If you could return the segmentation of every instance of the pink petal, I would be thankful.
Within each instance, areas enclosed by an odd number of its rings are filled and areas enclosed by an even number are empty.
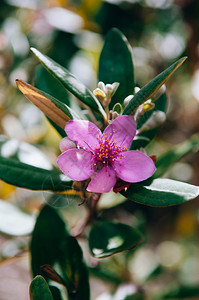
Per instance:
[[[74,141],[77,145],[87,150],[92,151],[95,146],[98,146],[98,139],[102,134],[99,128],[94,124],[88,121],[84,120],[71,120],[66,124],[65,129],[66,132],[69,138]]]
[[[104,135],[108,137],[109,137],[109,141],[114,141],[117,146],[119,146],[129,148],[134,137],[136,133],[136,123],[133,116],[122,115],[122,116],[117,117],[104,131]]]
[[[76,144],[71,140],[67,137],[64,137],[61,141],[59,146],[62,153],[63,152],[73,148],[76,148]]]
[[[71,149],[67,151],[66,151],[59,156],[58,159],[57,163],[60,169],[71,179],[79,181],[87,179],[93,175],[94,171],[94,167],[92,163],[92,154],[89,152],[83,149]]]
[[[116,182],[116,174],[112,167],[108,166],[104,166],[101,170],[97,172],[97,173],[93,178],[89,184],[87,188],[87,191],[91,192],[100,193],[105,193],[110,191],[114,186]]]
[[[118,157],[113,164],[114,170],[115,170],[118,177],[125,181],[130,182],[137,182],[142,181],[152,176],[156,169],[152,159],[141,152],[132,150],[133,151],[122,152]]]

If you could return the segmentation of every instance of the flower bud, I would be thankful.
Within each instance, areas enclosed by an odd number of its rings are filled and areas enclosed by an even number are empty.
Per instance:
[[[134,92],[135,90],[135,94],[140,91],[140,88],[139,87],[135,87]]]
[[[153,97],[153,101],[156,101],[162,94],[166,92],[166,86],[164,83],[157,91],[153,96],[152,99]]]
[[[73,148],[76,148],[76,144],[71,140],[67,137],[64,137],[61,141],[59,146],[62,153],[63,152]]]
[[[93,92],[93,93],[97,99],[101,102],[103,102],[106,97],[106,95],[103,90],[99,89],[101,88],[96,88]]]
[[[124,99],[124,103],[123,101],[125,108],[129,103],[132,99],[133,99],[134,95],[130,95],[128,96]]]
[[[111,84],[106,84],[106,92],[107,96],[110,96],[112,92],[113,88]]]
[[[117,90],[119,86],[119,83],[117,82],[112,83],[114,84],[106,84],[106,94],[108,98],[112,98],[115,93]]]
[[[111,110],[109,113],[109,120],[111,121],[117,118],[119,115],[116,111]]]
[[[147,111],[152,110],[154,108],[155,104],[151,102],[151,99],[149,99],[146,101],[138,107],[134,115],[136,121]]]
[[[144,103],[143,105],[143,109],[144,113],[146,111],[148,111],[154,108],[155,106],[155,104],[150,102],[146,103]]]
[[[105,92],[106,90],[105,84],[101,81],[99,82],[98,83],[98,88],[103,91]]]

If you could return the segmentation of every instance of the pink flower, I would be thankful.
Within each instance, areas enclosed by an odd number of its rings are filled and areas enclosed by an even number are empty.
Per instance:
[[[91,177],[92,178],[87,188],[87,191],[99,193],[105,193],[110,191],[115,185],[118,177],[119,178],[127,182],[140,182],[152,176],[155,170],[155,166],[152,159],[139,151],[127,151],[136,133],[136,123],[133,116],[122,115],[118,117],[108,126],[106,128],[102,134],[99,128],[94,124],[88,121],[74,120],[69,121],[65,126],[65,130],[69,138],[77,144],[78,148],[69,149],[62,153],[58,158],[58,165],[63,172],[71,179],[79,181],[85,180]]]

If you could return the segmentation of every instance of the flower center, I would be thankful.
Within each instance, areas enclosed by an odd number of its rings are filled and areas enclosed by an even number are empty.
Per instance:
[[[126,150],[126,149],[119,147],[117,147],[114,141],[110,141],[108,137],[104,136],[97,141],[99,141],[99,145],[95,148],[93,155],[94,153],[94,164],[97,165],[101,164],[106,165],[112,165],[112,164],[114,161],[122,151]]]

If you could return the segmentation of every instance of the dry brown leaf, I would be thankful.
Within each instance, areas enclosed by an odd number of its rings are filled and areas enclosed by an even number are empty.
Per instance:
[[[45,115],[62,128],[64,129],[66,124],[71,118],[68,116],[60,109],[47,97],[42,94],[36,89],[30,85],[21,80],[16,79],[16,84],[19,89],[29,101],[30,101],[42,111]]]

